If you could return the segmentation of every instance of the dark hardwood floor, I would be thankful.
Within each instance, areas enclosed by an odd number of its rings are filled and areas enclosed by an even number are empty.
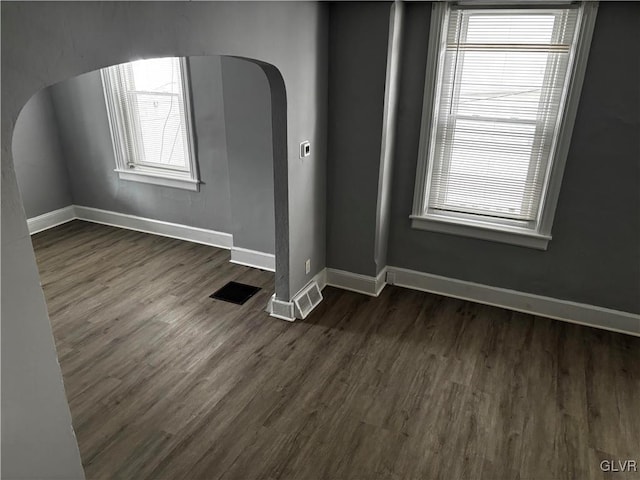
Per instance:
[[[600,460],[640,460],[640,339],[406,289],[387,287],[378,299],[327,287],[324,302],[304,321],[289,323],[270,318],[263,310],[273,290],[273,274],[231,264],[225,250],[104,226],[75,221],[33,236],[34,244],[75,429],[87,478],[150,479],[554,479],[639,478],[639,473],[602,474]],[[207,297],[231,279],[264,288],[243,306],[212,300]]]

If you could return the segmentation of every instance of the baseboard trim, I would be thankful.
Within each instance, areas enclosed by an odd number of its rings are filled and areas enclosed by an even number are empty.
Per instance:
[[[379,296],[386,284],[386,275],[387,269],[386,267],[375,277],[329,268],[326,269],[326,284],[332,286],[343,289],[375,297]]]
[[[231,247],[231,263],[252,267],[273,272],[275,272],[275,255],[238,247]]]
[[[32,235],[49,229],[68,222],[75,219],[75,210],[73,205],[69,205],[69,206],[49,212],[43,214],[35,217],[29,218],[27,221],[29,232]]]
[[[327,285],[327,270],[328,269],[324,268],[322,270],[315,275],[312,279],[313,282],[314,280],[317,284],[321,292]]]
[[[296,320],[295,313],[295,307],[293,302],[289,302],[276,299],[276,295],[274,293],[267,304],[266,312],[272,317],[290,322],[294,322]]]
[[[226,249],[231,249],[233,245],[233,235],[226,233],[162,221],[83,206],[74,206],[75,218],[96,223],[143,232]]]
[[[387,283],[394,285],[480,303],[568,322],[636,336],[640,336],[640,315],[606,308],[547,297],[459,280],[396,267],[388,266]]]
[[[237,264],[269,271],[275,272],[275,255],[233,246],[233,234],[179,224],[89,207],[73,205],[50,212],[27,220],[30,234],[34,234],[76,219],[152,234],[158,235],[231,250],[231,262]]]
[[[606,308],[469,282],[397,267],[390,266],[385,268],[375,277],[329,268],[323,269],[313,277],[322,291],[327,285],[375,297],[379,295],[387,283],[393,285],[447,296],[569,322],[636,336],[640,336],[640,315]],[[76,219],[178,239],[231,250],[231,262],[275,272],[275,256],[233,246],[233,238],[231,234],[88,207],[72,205],[27,220],[30,234],[34,234]],[[269,305],[269,313],[274,317],[289,321],[295,321],[293,303],[272,299]]]

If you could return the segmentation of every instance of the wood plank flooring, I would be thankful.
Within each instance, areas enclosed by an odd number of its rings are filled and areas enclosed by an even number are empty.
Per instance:
[[[398,479],[557,479],[640,478],[638,473],[603,474],[598,466],[603,459],[640,461],[640,339],[400,288],[388,286],[377,299],[328,287],[324,291],[325,300],[307,320],[291,324],[268,317],[262,310],[273,290],[273,274],[230,264],[228,251],[76,220],[32,237],[87,479]],[[264,289],[243,306],[212,300],[207,296],[230,280],[254,284]]]

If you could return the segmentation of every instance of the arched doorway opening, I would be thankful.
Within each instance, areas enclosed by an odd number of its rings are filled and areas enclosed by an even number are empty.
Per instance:
[[[52,2],[47,4],[3,4],[2,111],[2,254],[3,273],[2,314],[3,440],[6,456],[12,462],[3,462],[3,473],[16,476],[79,476],[74,468],[74,439],[42,291],[40,287],[23,208],[15,177],[11,141],[18,114],[30,97],[43,88],[84,72],[141,58],[169,56],[226,55],[245,58],[260,64],[272,86],[274,130],[274,186],[277,205],[275,215],[276,232],[286,232],[286,239],[276,238],[276,295],[286,302],[325,266],[324,194],[326,94],[326,16],[324,7],[313,3],[299,2],[264,4],[249,2],[222,2],[76,3]],[[298,145],[306,139],[312,144],[312,157],[303,163],[298,161]],[[304,272],[306,259],[311,259],[311,270]]]

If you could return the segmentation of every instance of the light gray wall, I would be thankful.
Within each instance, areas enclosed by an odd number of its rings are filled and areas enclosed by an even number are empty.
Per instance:
[[[6,182],[2,188],[2,256],[1,351],[2,379],[1,408],[2,451],[1,478],[6,479],[46,479],[55,478],[76,480],[84,477],[80,456],[72,426],[71,418],[50,325],[48,321],[46,304],[40,288],[40,280],[25,220],[19,223],[12,219],[11,213],[6,213],[9,208],[22,209],[15,183],[11,185]],[[21,243],[9,243],[4,235],[8,229],[20,233]],[[23,300],[28,292],[28,301]]]
[[[272,132],[270,98],[268,81],[264,73],[258,66],[247,61],[229,57],[222,57],[222,71],[224,98],[224,110],[229,166],[229,181],[231,197],[231,230],[234,240],[234,246],[273,254],[275,253],[275,231]]]
[[[61,150],[54,113],[49,91],[45,89],[39,92],[29,100],[22,111],[16,124],[13,140],[13,153],[16,160],[15,165],[18,184],[22,197],[27,218],[31,218],[72,204],[71,193],[66,165]]]
[[[638,36],[639,3],[600,2],[586,74],[549,247],[544,251],[412,229],[408,218],[411,211],[418,146],[431,4],[407,3],[395,162],[388,262],[392,265],[464,280],[631,312],[640,312],[640,143],[637,138],[640,131],[638,59],[640,55],[640,43]]]
[[[325,265],[325,166],[327,71],[326,6],[308,2],[257,3],[249,2],[2,2],[1,56],[2,274],[2,477],[44,478],[54,475],[63,478],[81,478],[81,470],[44,301],[15,174],[11,147],[15,123],[24,104],[40,89],[85,72],[141,57],[207,55],[223,54],[259,59],[271,86],[272,122],[277,133],[274,143],[274,157],[276,208],[276,295],[285,301]],[[297,145],[306,138],[315,146],[314,154],[303,163],[298,160]],[[311,258],[312,272],[305,276],[304,259]]]
[[[334,2],[330,8],[329,39],[330,56],[329,85],[329,132],[327,180],[327,267],[374,276],[377,272],[375,261],[375,233],[380,165],[389,24],[390,3],[385,2]]]
[[[114,170],[115,162],[101,80],[99,72],[95,71],[69,79],[50,88],[63,150],[67,161],[73,200],[75,204],[223,232],[231,232],[231,217],[228,168],[222,87],[221,63],[219,57],[192,57],[189,61],[196,151],[202,183],[199,192],[121,180]]]
[[[47,317],[47,308],[40,287],[40,280],[24,216],[32,217],[70,204],[70,196],[58,143],[50,100],[47,91],[40,92],[28,102],[15,126],[13,141],[13,152],[20,160],[15,166],[24,200],[24,211],[11,162],[11,128],[6,128],[8,120],[5,116],[4,103],[16,91],[6,88],[3,74],[2,91],[2,288],[0,345],[2,390],[1,404],[2,416],[2,478],[58,478],[79,479],[84,478],[79,452],[71,423],[71,419],[50,326]],[[5,24],[3,17],[2,57],[5,53],[4,36]],[[13,122],[19,109],[14,106]],[[23,98],[23,102],[29,99],[28,95]]]
[[[275,248],[273,157],[270,93],[268,80],[261,68],[246,60],[216,56],[208,57],[189,57],[189,63],[195,145],[202,185],[199,192],[121,180],[114,170],[115,162],[99,71],[95,71],[64,81],[49,88],[68,166],[73,203],[81,205],[234,234],[234,246],[274,254]]]

